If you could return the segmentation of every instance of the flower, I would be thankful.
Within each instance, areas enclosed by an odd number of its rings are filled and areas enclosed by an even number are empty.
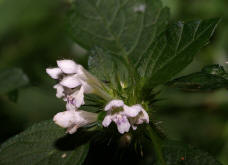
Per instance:
[[[112,121],[116,123],[118,130],[121,134],[122,134],[129,131],[130,127],[130,124],[128,120],[126,115],[125,115],[123,107],[124,107],[124,102],[121,100],[112,100],[105,106],[104,110],[107,111],[107,114],[104,119],[102,123],[102,124],[104,127],[108,127],[111,123]]]
[[[59,77],[62,73],[62,70],[59,68],[47,68],[46,71],[49,75],[51,78],[55,79],[59,79]]]
[[[54,122],[58,125],[63,128],[67,128],[67,133],[72,134],[76,132],[78,128],[85,126],[94,122],[97,120],[97,115],[96,113],[88,112],[80,110],[74,111],[76,110],[70,110],[68,111],[60,112],[55,115],[53,119]]]
[[[138,104],[131,106],[126,106],[122,100],[112,100],[105,106],[104,110],[107,111],[107,114],[104,119],[102,123],[102,124],[104,127],[108,127],[111,123],[112,121],[117,125],[118,131],[122,134],[126,132],[129,132],[130,127],[132,126],[133,130],[136,130],[137,126],[135,125],[139,124],[143,124],[144,122],[149,123],[149,117],[147,113],[142,107],[142,106]]]
[[[75,74],[73,75],[65,76],[60,82],[59,84],[65,87],[73,89],[71,88],[75,88],[83,84],[82,83],[82,82],[77,74]]]
[[[105,107],[104,110],[106,111],[115,110],[117,108],[122,108],[124,106],[124,102],[121,100],[114,100],[110,101]]]
[[[58,67],[61,69],[63,73],[68,74],[75,74],[75,73],[79,74],[83,74],[82,71],[82,66],[77,64],[72,60],[58,60],[57,63]]]
[[[66,106],[67,110],[74,110],[78,108],[82,105],[85,104],[84,99],[84,93],[88,94],[89,93],[93,93],[94,89],[86,82],[88,78],[88,74],[82,66],[78,64],[71,60],[58,60],[57,63],[58,67],[56,68],[47,68],[46,71],[49,75],[51,78],[59,80],[59,83],[54,86],[57,92],[56,95],[57,98],[63,98],[64,101],[68,101]]]
[[[75,108],[79,108],[80,106],[85,104],[84,99],[84,88],[83,86],[78,90],[77,90],[70,95],[67,96],[67,102],[66,106],[67,110],[75,110]]]
[[[137,128],[136,124],[137,125],[145,123],[149,124],[149,116],[148,114],[143,108],[140,104],[136,104],[135,106],[134,104],[134,108],[138,109],[139,113],[134,117],[129,118],[129,120],[131,124],[133,130],[136,130]]]
[[[80,106],[85,104],[84,98],[84,94],[89,94],[93,93],[101,97],[106,100],[110,100],[111,96],[107,93],[108,87],[106,86],[101,82],[84,69],[83,66],[80,65],[71,60],[58,60],[57,63],[58,67],[54,68],[47,68],[46,71],[49,75],[50,77],[59,81],[54,87],[56,90],[56,97],[59,98],[63,98],[63,100],[67,102],[66,106],[67,110],[75,110],[79,108]]]
[[[64,91],[64,87],[62,85],[58,84],[56,84],[56,86],[55,84],[53,88],[55,88],[57,92],[56,91],[56,96],[57,98],[61,98],[65,96]]]
[[[107,105],[103,108],[107,113],[102,123],[103,127],[108,127],[113,121],[117,126],[118,131],[122,134],[129,131],[132,126],[132,130],[136,130],[138,124],[149,123],[149,117],[147,113],[140,104],[129,106],[124,104],[123,100],[110,100],[113,98],[107,93],[110,89],[84,69],[81,65],[77,64],[71,60],[58,60],[57,63],[58,67],[54,68],[47,68],[46,71],[50,76],[50,77],[59,81],[54,87],[56,90],[56,98],[62,98],[66,103],[66,111],[57,113],[53,119],[56,124],[64,128],[67,128],[67,132],[71,134],[75,133],[79,127],[81,127],[96,121],[97,118],[97,114],[80,110],[77,109],[81,106],[85,104],[84,97],[85,94],[93,93],[103,98],[104,100],[109,101]]]

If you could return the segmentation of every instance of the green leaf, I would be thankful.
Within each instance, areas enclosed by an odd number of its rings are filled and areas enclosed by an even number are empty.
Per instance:
[[[226,79],[228,79],[228,75],[224,69],[224,67],[220,65],[216,64],[215,65],[211,65],[207,66],[202,69],[202,72],[209,74],[220,76]]]
[[[217,160],[207,153],[200,150],[192,146],[173,141],[166,141],[163,145],[163,149],[164,157],[166,161],[166,165],[222,165]]]
[[[201,48],[207,44],[215,29],[220,19],[209,19],[211,20],[195,21],[186,23],[180,22],[174,24],[169,27],[166,32],[165,32],[157,38],[157,41],[153,44],[151,46],[147,53],[142,57],[140,63],[138,64],[140,75],[149,79],[150,86],[153,86],[167,82],[169,80],[178,73],[183,70],[186,66],[192,62],[193,58]]]
[[[73,135],[65,135],[65,130],[61,128],[56,125],[51,121],[46,121],[35,125],[28,129],[22,133],[12,138],[3,144],[1,145],[0,152],[0,164],[3,165],[54,165],[81,165],[84,161],[87,155],[89,147],[89,143],[82,143],[83,138],[77,134]]]
[[[98,47],[104,50],[108,50],[117,56],[129,56],[129,60],[133,63],[137,62],[137,60],[149,47],[153,42],[156,37],[164,31],[168,23],[169,11],[168,9],[163,7],[161,1],[159,0],[93,0],[75,0],[72,5],[72,9],[69,15],[69,21],[70,31],[72,35],[76,42],[85,48],[89,50],[93,49],[94,47]],[[141,10],[137,9],[141,8]]]
[[[211,91],[217,89],[224,88],[228,88],[228,75],[225,71],[223,67],[218,65],[212,65],[204,68],[203,68],[201,72],[194,73],[189,75],[178,78],[171,81],[167,84],[168,86],[181,89],[187,91],[195,92],[204,91]]]
[[[92,56],[90,56],[88,63],[90,72],[92,73],[101,80],[110,85],[114,89],[120,87],[120,82],[128,82],[129,80],[129,74],[127,66],[123,58],[121,57],[117,58],[117,57],[112,55],[106,51],[106,52],[98,48],[96,48],[91,52]]]
[[[29,80],[27,76],[25,75],[21,69],[16,68],[13,68],[9,69],[0,71],[0,94],[5,94],[5,93],[13,91],[28,84]]]

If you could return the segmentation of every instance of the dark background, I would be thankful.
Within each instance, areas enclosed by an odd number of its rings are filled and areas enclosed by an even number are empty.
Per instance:
[[[55,63],[56,59],[68,58],[73,59],[86,67],[87,61],[86,51],[77,46],[69,37],[65,20],[65,15],[69,6],[70,0],[57,0],[53,1],[43,0],[0,0],[0,70],[5,68],[18,67],[23,69],[30,79],[29,85],[20,89],[17,101],[13,102],[7,94],[0,96],[0,144],[8,138],[20,132],[34,123],[44,120],[52,118],[55,113],[64,110],[64,102],[55,97],[55,90],[51,88],[55,82],[49,78],[45,72],[45,68],[56,65]],[[224,164],[228,164],[228,91],[224,90],[220,90],[210,93],[189,94],[174,90],[167,89],[159,96],[165,99],[161,102],[157,103],[158,108],[154,116],[163,128],[170,138],[183,141],[195,145],[217,157]],[[222,17],[222,21],[219,26],[209,45],[204,48],[196,57],[193,63],[179,75],[183,75],[200,70],[203,66],[211,64],[219,64],[227,68],[226,63],[228,56],[228,0],[163,0],[164,4],[171,8],[171,22],[178,20],[187,21],[202,18]]]

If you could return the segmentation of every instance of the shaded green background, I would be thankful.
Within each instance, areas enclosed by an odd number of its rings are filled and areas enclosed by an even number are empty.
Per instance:
[[[71,39],[68,34],[67,27],[65,23],[65,15],[69,7],[70,1],[62,0],[49,1],[45,0],[0,0],[0,70],[5,68],[16,67],[22,68],[24,72],[28,75],[30,81],[29,85],[19,90],[17,102],[13,102],[7,94],[0,96],[0,143],[29,126],[39,121],[52,118],[55,113],[64,110],[64,102],[55,97],[55,90],[51,88],[56,82],[50,79],[45,72],[45,68],[56,65],[55,63],[56,59],[69,58],[73,59],[82,64],[86,67],[87,59],[86,52],[78,47]],[[154,117],[158,123],[168,135],[171,139],[181,140],[199,147],[215,156],[224,164],[228,164],[228,105],[228,91],[221,90],[211,93],[190,94],[170,89],[166,89],[159,96],[165,100],[157,103],[154,107],[155,112]],[[215,17],[222,16],[222,21],[212,39],[210,44],[203,49],[197,56],[192,64],[179,75],[184,75],[195,71],[199,71],[203,66],[214,63],[223,65],[227,69],[226,63],[228,56],[228,12],[227,8],[228,4],[228,0],[163,0],[164,4],[170,7],[172,15],[171,21],[181,20],[186,21],[194,19]]]

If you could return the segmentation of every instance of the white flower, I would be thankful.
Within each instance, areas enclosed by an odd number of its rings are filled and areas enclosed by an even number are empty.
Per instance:
[[[136,130],[137,128],[136,124],[137,125],[145,123],[149,124],[149,116],[147,112],[145,111],[141,105],[137,104],[138,105],[134,105],[136,109],[137,108],[139,111],[139,113],[134,117],[129,118],[129,120],[132,126],[133,130]]]
[[[66,87],[69,88],[75,88],[81,85],[82,85],[82,80],[80,80],[78,75],[76,74],[74,75],[67,76],[62,79],[62,81],[60,81],[60,83],[61,85]]]
[[[83,67],[80,65],[75,63],[74,61],[70,60],[58,60],[57,63],[58,67],[56,68],[47,68],[46,71],[50,76],[51,77],[54,79],[59,79],[60,77],[60,75],[64,74],[68,75],[66,74],[83,74]]]
[[[75,110],[84,104],[84,93],[88,94],[89,93],[93,93],[94,91],[93,87],[88,84],[87,82],[88,78],[87,75],[89,75],[84,68],[80,65],[71,60],[61,60],[57,61],[58,68],[47,68],[46,71],[53,79],[58,79],[59,83],[53,87],[57,90],[56,97],[59,98],[63,98],[64,101],[67,101],[67,110]]]
[[[129,131],[129,130],[132,125],[133,130],[136,130],[138,124],[149,123],[149,117],[147,113],[142,107],[142,106],[138,104],[131,106],[126,106],[122,100],[112,100],[106,105],[104,110],[107,111],[107,114],[104,119],[102,123],[103,127],[107,127],[111,124],[112,120],[117,125],[118,131],[122,134]]]
[[[108,127],[112,121],[117,125],[118,131],[122,134],[129,131],[129,130],[131,126],[128,119],[130,117],[136,117],[138,114],[140,110],[136,107],[132,106],[133,107],[126,106],[122,100],[112,100],[105,106],[104,110],[107,111],[107,114],[102,123],[104,127]]]
[[[120,115],[115,115],[115,118],[114,116],[113,120],[116,124],[119,132],[122,134],[126,132],[129,132],[130,126],[130,124],[126,116],[124,115],[118,114]]]
[[[64,91],[64,87],[62,85],[58,84],[56,84],[56,86],[55,84],[53,88],[55,88],[57,92],[56,91],[56,96],[57,98],[61,98],[65,96]]]
[[[149,122],[149,116],[147,112],[142,108],[140,113],[138,115],[137,119],[136,124],[143,124],[144,122],[148,124]]]
[[[62,71],[63,72],[67,74],[70,74],[81,73],[80,70],[81,69],[80,65],[76,64],[74,61],[70,60],[58,60],[57,63],[58,66]]]
[[[124,111],[124,102],[121,100],[112,100],[105,106],[104,110],[107,111],[107,114],[102,123],[102,124],[104,127],[108,127],[111,123],[112,121],[116,123],[118,130],[121,134],[122,134],[129,131],[130,127],[130,124],[126,116],[123,111]]]
[[[67,110],[74,110],[80,107],[80,106],[85,104],[84,99],[84,88],[83,86],[79,89],[81,90],[77,90],[72,94],[67,96],[67,102],[66,106]]]
[[[46,71],[49,75],[51,78],[55,79],[59,79],[59,76],[63,73],[61,69],[59,68],[47,68]]]
[[[123,109],[124,107],[124,113],[129,117],[136,117],[139,113],[141,110],[141,108],[137,105],[130,106],[130,107],[126,105],[124,105]]]
[[[53,120],[56,124],[63,128],[67,128],[67,133],[72,134],[76,132],[78,128],[85,126],[94,122],[97,120],[97,114],[95,113],[88,112],[80,110],[76,111],[72,110],[70,111],[66,111],[57,113],[54,117]]]
[[[114,110],[117,108],[123,107],[124,106],[124,102],[121,100],[113,100],[111,101],[105,106],[104,110],[107,111],[115,109]]]
[[[58,60],[57,63],[58,67],[54,68],[47,68],[46,71],[50,76],[51,77],[54,79],[59,79],[60,77],[60,75],[69,75],[76,74],[81,76],[81,78],[86,78],[85,73],[85,72],[84,68],[80,65],[76,63],[72,60]]]
[[[117,114],[110,114],[106,115],[106,116],[103,121],[102,124],[104,127],[108,127],[113,120],[116,124],[119,132],[122,134],[126,132],[129,132],[130,126],[131,126],[127,118],[124,114],[120,113],[115,113]]]

